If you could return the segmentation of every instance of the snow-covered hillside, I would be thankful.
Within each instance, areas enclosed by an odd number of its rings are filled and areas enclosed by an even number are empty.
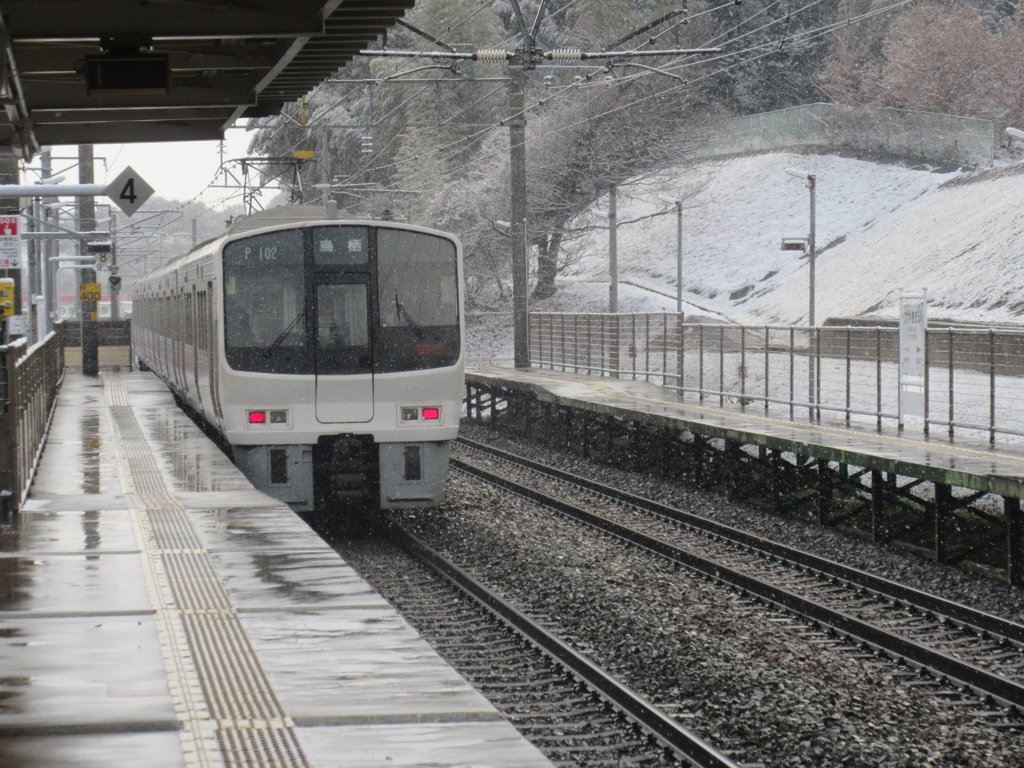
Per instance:
[[[657,199],[658,193],[672,198],[696,190],[684,205],[684,309],[688,317],[744,323],[806,323],[808,307],[808,272],[806,255],[780,249],[781,238],[806,236],[809,228],[809,194],[805,182],[784,172],[789,167],[817,174],[817,322],[840,316],[895,316],[900,289],[915,292],[928,287],[931,318],[1024,325],[1024,162],[985,171],[944,173],[821,154],[772,153],[742,156],[670,170],[654,183],[620,187],[618,199],[619,309],[623,312],[675,310],[677,220],[673,207]],[[531,309],[543,311],[608,311],[608,232],[599,228],[581,245],[584,255],[570,276],[559,278],[557,295],[543,302],[532,302]],[[607,200],[601,200],[595,209],[607,211]],[[595,227],[605,221],[594,216]]]
[[[973,173],[944,174],[829,155],[774,153],[739,157],[669,172],[658,184],[619,188],[618,215],[622,223],[671,208],[657,199],[657,193],[672,197],[702,187],[684,206],[684,288],[693,306],[738,322],[806,323],[808,299],[807,258],[800,252],[780,250],[782,237],[807,235],[809,227],[809,195],[805,182],[785,173],[787,167],[817,174],[817,317],[893,314],[900,287],[912,291],[929,288],[935,317],[998,322],[1024,322],[1024,163]],[[675,290],[676,260],[676,215],[671,210],[667,215],[619,226],[618,239],[620,280],[659,292],[642,302],[644,309],[673,309]],[[586,292],[579,283],[604,283],[592,287],[591,309],[607,307],[607,230],[601,230],[588,239],[578,275],[560,281],[565,290],[544,305],[545,310],[566,303],[571,310]],[[642,307],[624,295],[620,309],[629,312]]]

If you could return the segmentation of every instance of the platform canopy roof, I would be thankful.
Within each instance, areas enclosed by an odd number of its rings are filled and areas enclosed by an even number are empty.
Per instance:
[[[297,101],[353,58],[396,22],[416,0],[0,0],[0,104],[0,147],[13,147],[16,153],[29,158],[43,145],[217,139],[237,118],[274,115],[288,102]]]

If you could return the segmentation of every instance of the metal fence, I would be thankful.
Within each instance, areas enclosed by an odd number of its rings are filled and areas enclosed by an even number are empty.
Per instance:
[[[0,347],[0,510],[6,515],[19,509],[27,496],[44,443],[58,389],[62,380],[64,368],[63,348],[59,334],[55,332],[49,334],[41,343],[29,349],[25,338]]]
[[[990,329],[933,328],[928,330],[924,418],[899,418],[898,329],[893,327],[836,327],[744,326],[685,323],[682,315],[671,313],[637,314],[576,314],[530,313],[530,353],[533,366],[593,375],[650,381],[701,403],[760,411],[768,416],[819,421],[826,418],[882,428],[884,423],[934,433],[1019,443],[1024,435],[1024,332]]]
[[[702,152],[711,156],[811,146],[835,149],[850,149],[908,157],[930,162],[964,164],[983,167],[992,167],[996,140],[994,123],[988,120],[890,108],[855,107],[824,103],[816,103],[771,112],[740,117],[725,122]]]

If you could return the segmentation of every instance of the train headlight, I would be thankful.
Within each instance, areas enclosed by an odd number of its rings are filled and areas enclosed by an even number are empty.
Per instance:
[[[436,407],[425,407],[422,411],[422,416],[424,420],[438,420],[440,417],[440,409]]]
[[[266,423],[267,415],[265,411],[248,411],[248,422],[251,424],[262,424]]]
[[[419,417],[419,408],[403,407],[401,409],[401,419],[403,422],[410,421],[416,421]]]

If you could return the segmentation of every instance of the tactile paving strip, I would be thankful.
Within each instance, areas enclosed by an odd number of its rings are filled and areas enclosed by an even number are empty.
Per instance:
[[[120,375],[111,372],[103,377],[106,402],[112,416],[122,485],[131,504],[134,528],[143,559],[150,599],[157,612],[157,626],[179,725],[186,765],[208,768],[288,768],[309,766],[292,725],[278,699],[234,607],[184,507],[170,495],[143,432],[129,405],[126,388]]]

